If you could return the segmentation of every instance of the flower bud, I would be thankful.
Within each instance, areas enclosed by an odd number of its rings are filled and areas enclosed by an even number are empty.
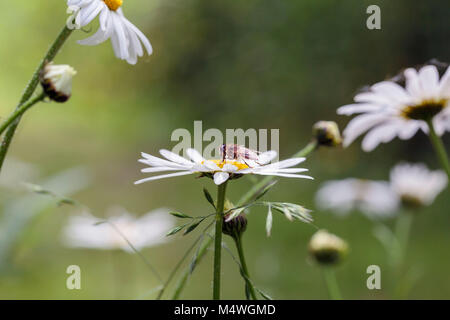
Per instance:
[[[318,144],[324,146],[333,147],[341,145],[342,141],[341,135],[338,126],[335,122],[331,121],[320,121],[313,125],[313,137],[317,140]]]
[[[71,66],[67,65],[55,65],[52,63],[47,63],[42,70],[40,76],[40,81],[44,91],[50,99],[56,102],[65,102],[69,99],[71,95],[72,83],[72,79],[76,72]]]
[[[235,207],[233,203],[226,199],[224,205],[224,211],[229,213],[225,216],[224,215],[222,229],[223,233],[228,235],[234,238],[239,237],[245,232],[247,225],[247,219],[243,213],[239,213],[236,211],[244,211],[239,209],[233,211],[229,211]],[[238,215],[230,220],[228,218],[234,213]]]
[[[340,238],[335,235],[330,233],[325,230],[318,230],[312,237],[309,243],[309,252],[316,262],[322,265],[335,265],[341,262],[346,255],[348,251],[348,246],[346,242]]]
[[[228,235],[234,238],[239,237],[245,232],[247,225],[247,219],[244,214],[241,214],[236,217],[228,221],[227,220],[224,216],[222,228],[223,233]]]

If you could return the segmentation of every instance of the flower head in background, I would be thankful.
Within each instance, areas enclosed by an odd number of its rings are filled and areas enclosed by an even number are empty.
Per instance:
[[[147,247],[158,245],[166,241],[166,232],[173,227],[175,223],[174,218],[169,214],[169,210],[165,209],[157,209],[139,217],[137,217],[120,208],[114,208],[112,215],[105,223],[101,223],[103,220],[86,213],[82,215],[71,216],[66,226],[63,231],[63,243],[69,247],[82,248],[102,249],[106,250],[121,249],[130,252],[134,251],[127,242],[124,237],[138,250]]]
[[[45,65],[40,74],[40,81],[43,89],[47,96],[52,100],[60,103],[65,102],[70,98],[72,90],[72,78],[76,75],[76,71],[72,67],[68,65],[55,65],[51,62]]]
[[[393,191],[389,183],[384,181],[373,181],[351,178],[341,180],[329,181],[324,184],[319,190],[316,195],[316,200],[318,207],[324,210],[331,210],[338,214],[343,215],[353,210],[359,210],[370,218],[380,218],[392,216],[398,208],[399,202],[397,195]]]
[[[4,164],[4,168],[0,176],[0,188],[7,189],[11,191],[18,191],[24,189],[24,183],[34,180],[39,177],[39,171],[38,167],[30,163],[27,163],[20,160],[8,157]]]
[[[320,121],[315,123],[313,127],[313,137],[317,140],[318,145],[323,146],[334,147],[342,145],[342,140],[340,132],[338,126],[335,122],[331,121]]]
[[[298,173],[308,171],[308,169],[300,168],[292,168],[305,160],[305,158],[293,158],[270,164],[249,167],[245,162],[236,160],[207,160],[202,157],[199,152],[194,149],[188,149],[187,152],[189,159],[187,159],[167,150],[160,150],[160,154],[166,159],[159,158],[142,152],[142,158],[138,161],[150,167],[140,170],[145,173],[152,173],[174,171],[174,173],[153,176],[136,181],[135,184],[140,184],[149,181],[160,179],[199,173],[203,176],[212,177],[216,185],[220,185],[230,179],[234,179],[246,174],[269,175],[284,177],[297,178],[313,179],[312,177],[298,174]],[[274,152],[270,151],[271,157],[273,157]]]
[[[335,235],[330,233],[325,230],[318,230],[312,237],[310,241],[308,246],[309,252],[312,257],[318,264],[327,266],[334,265],[338,264],[344,259],[348,252],[348,246],[347,242]]]
[[[350,121],[344,132],[344,146],[348,146],[358,137],[368,131],[362,143],[363,151],[372,151],[381,143],[386,143],[397,137],[404,140],[412,138],[420,130],[428,134],[428,129],[426,121],[431,120],[438,135],[442,135],[446,131],[450,131],[450,110],[449,106],[450,96],[450,69],[449,67],[440,79],[438,69],[433,65],[427,65],[418,70],[411,68],[404,70],[405,88],[393,81],[382,81],[371,86],[368,91],[357,94],[354,98],[356,103],[343,106],[337,110],[338,114],[347,115],[360,114]]]
[[[152,47],[146,36],[124,16],[122,9],[123,0],[68,0],[67,3],[70,8],[75,8],[77,12],[75,19],[75,23],[77,27],[81,28],[87,25],[99,16],[100,27],[96,33],[90,37],[83,40],[78,41],[79,44],[92,46],[100,44],[111,38],[112,47],[117,58],[124,60],[131,64],[136,64],[138,57],[144,56],[144,48],[150,56],[152,53]]]
[[[404,163],[396,166],[391,170],[390,179],[392,188],[399,197],[403,205],[408,208],[416,208],[431,204],[439,193],[444,190],[447,185],[448,181],[447,175],[442,171],[431,171],[423,164],[412,164]]]

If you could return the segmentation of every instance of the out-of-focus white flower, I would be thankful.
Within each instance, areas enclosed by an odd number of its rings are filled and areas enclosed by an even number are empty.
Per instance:
[[[0,175],[0,187],[14,191],[22,189],[24,183],[33,180],[38,177],[39,173],[38,168],[31,164],[15,159],[11,158],[7,158],[5,162],[4,167]]]
[[[86,39],[77,42],[82,45],[97,45],[111,38],[112,45],[115,55],[120,59],[125,60],[131,64],[136,64],[138,57],[142,57],[144,53],[144,46],[150,56],[152,53],[152,47],[146,36],[124,16],[122,9],[123,0],[68,0],[67,5],[77,11],[75,19],[75,24],[80,28],[87,25],[99,16],[100,27],[96,33],[90,37]]]
[[[348,251],[348,246],[347,242],[335,235],[330,233],[325,230],[318,230],[312,237],[309,243],[309,251],[310,255],[314,258],[317,263],[324,265],[334,265],[339,263],[347,255]]]
[[[405,88],[392,81],[385,81],[377,83],[371,86],[369,91],[357,94],[354,98],[356,103],[340,107],[337,112],[344,115],[360,114],[350,121],[344,132],[344,146],[348,146],[358,137],[368,131],[362,143],[363,151],[372,151],[381,143],[387,143],[397,136],[401,139],[406,140],[412,138],[419,129],[428,134],[427,120],[431,119],[438,135],[442,135],[446,131],[450,131],[450,110],[449,106],[450,96],[450,67],[440,79],[437,68],[430,64],[417,71],[412,68],[404,70],[406,82]]]
[[[169,210],[161,208],[150,212],[142,216],[137,217],[120,208],[114,208],[114,215],[106,220],[109,222],[101,223],[99,222],[106,221],[86,213],[81,215],[71,216],[66,226],[63,231],[63,243],[69,247],[82,248],[102,249],[106,250],[117,249],[121,249],[129,252],[133,252],[133,250],[124,238],[128,239],[133,246],[139,250],[143,248],[158,245],[167,241],[166,235],[167,231],[174,227],[175,223],[174,218],[169,214]]]
[[[392,169],[390,175],[391,185],[394,191],[398,194],[404,206],[409,207],[418,207],[431,204],[439,193],[447,187],[448,180],[447,175],[442,171],[431,171],[423,164],[412,164],[404,163],[396,166]]]
[[[316,200],[318,207],[324,210],[331,210],[341,215],[348,213],[353,210],[359,210],[370,218],[385,217],[393,215],[398,208],[399,202],[397,195],[393,191],[389,183],[382,181],[373,181],[351,178],[341,180],[326,182],[319,190],[316,195]]]
[[[297,173],[308,171],[308,169],[300,168],[292,168],[305,160],[307,158],[293,158],[270,164],[262,165],[258,165],[254,167],[249,167],[246,163],[235,160],[207,160],[202,157],[199,152],[194,149],[188,149],[187,154],[190,159],[187,159],[167,150],[160,150],[160,154],[166,159],[159,158],[142,152],[142,158],[138,161],[151,167],[140,170],[146,173],[152,173],[170,171],[175,171],[175,173],[165,174],[142,179],[134,183],[137,184],[154,180],[198,173],[205,175],[209,175],[213,178],[216,185],[219,185],[230,179],[236,178],[246,174],[266,175],[270,175],[283,177],[313,179],[312,177],[298,174]],[[273,159],[277,154],[272,151],[268,151]],[[259,157],[267,158],[264,153]]]
[[[54,101],[59,102],[66,102],[70,98],[72,90],[72,78],[76,75],[76,71],[72,67],[68,65],[55,65],[52,63],[47,63],[43,69],[40,75],[40,79],[43,89],[49,98]]]

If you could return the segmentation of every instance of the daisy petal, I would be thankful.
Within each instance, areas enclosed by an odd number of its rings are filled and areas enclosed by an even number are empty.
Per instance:
[[[214,182],[216,185],[220,185],[221,184],[228,180],[229,176],[229,174],[225,172],[218,172],[214,174]]]

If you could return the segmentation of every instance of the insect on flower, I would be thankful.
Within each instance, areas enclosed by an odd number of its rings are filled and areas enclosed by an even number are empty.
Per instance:
[[[227,160],[233,160],[245,163],[249,167],[253,167],[257,165],[263,165],[269,163],[277,154],[273,151],[261,152],[247,148],[237,144],[223,144],[220,148],[220,153],[222,158],[222,162],[225,162]]]

